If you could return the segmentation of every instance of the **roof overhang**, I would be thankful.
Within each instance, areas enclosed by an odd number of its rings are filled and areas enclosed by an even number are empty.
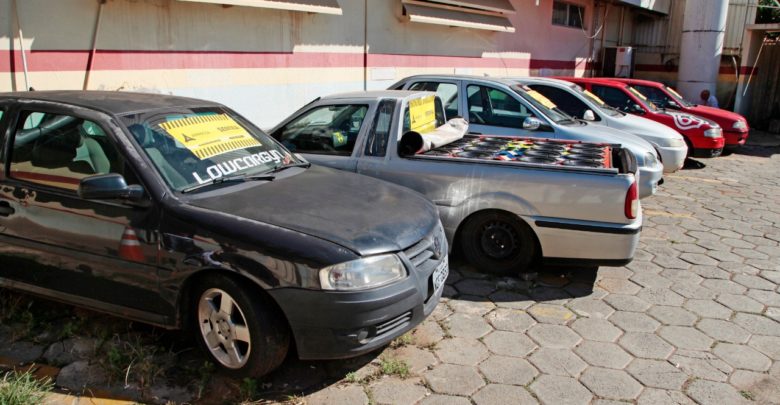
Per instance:
[[[440,0],[434,1],[402,0],[405,17],[411,22],[460,27],[493,31],[502,32],[515,32],[515,28],[507,17],[508,13],[514,15],[515,11],[508,0]]]
[[[337,0],[178,0],[182,1],[217,4],[233,6],[241,6],[265,8],[283,10],[337,15],[342,15],[342,10]]]

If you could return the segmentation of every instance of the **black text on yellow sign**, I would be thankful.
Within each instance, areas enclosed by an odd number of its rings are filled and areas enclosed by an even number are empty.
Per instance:
[[[242,127],[230,117],[223,114],[183,118],[159,124],[164,130],[196,155],[200,160],[235,150],[262,145],[259,141],[253,137]]]

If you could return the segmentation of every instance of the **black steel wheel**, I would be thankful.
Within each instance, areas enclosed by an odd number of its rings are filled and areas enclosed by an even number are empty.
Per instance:
[[[488,211],[475,214],[468,218],[462,227],[459,238],[465,259],[480,271],[501,275],[510,275],[525,272],[534,259],[537,253],[537,244],[530,227],[517,217],[508,213],[497,211]]]

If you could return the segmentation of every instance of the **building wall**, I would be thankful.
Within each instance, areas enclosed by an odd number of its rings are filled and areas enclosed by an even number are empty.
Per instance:
[[[464,73],[480,75],[584,74],[591,50],[590,34],[594,0],[568,0],[584,6],[586,30],[552,26],[552,0],[541,0],[539,7],[529,0],[512,0],[517,13],[510,18],[517,30],[515,34],[406,22],[402,18],[401,0],[367,0],[367,13],[362,0],[339,0],[343,12],[341,16],[163,0],[108,0],[104,6],[87,88],[92,89],[155,92],[205,98],[226,103],[264,127],[271,126],[316,96],[345,91],[382,88],[407,75],[421,73]],[[27,59],[29,85],[37,89],[84,89],[98,8],[98,0],[17,0]],[[12,0],[0,0],[0,91],[25,89],[24,70]]]

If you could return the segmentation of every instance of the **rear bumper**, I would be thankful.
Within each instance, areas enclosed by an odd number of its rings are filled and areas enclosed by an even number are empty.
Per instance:
[[[419,271],[407,265],[410,273],[404,280],[387,286],[361,292],[340,292],[287,288],[276,289],[267,291],[281,308],[289,323],[300,358],[305,360],[350,358],[372,351],[384,346],[420,323],[434,310],[440,299],[443,288],[433,291],[431,275],[443,258],[428,271]]]
[[[657,187],[663,176],[664,166],[660,163],[658,163],[651,167],[641,166],[638,170],[638,179],[639,197],[642,198],[648,197],[656,193]]]
[[[571,220],[543,217],[524,218],[532,227],[540,242],[544,262],[554,264],[561,264],[568,261],[572,264],[607,265],[611,266],[626,264],[632,260],[640,237],[642,225],[642,215],[630,224],[620,224],[586,221]]]
[[[724,131],[723,133],[725,140],[725,148],[731,149],[735,149],[745,144],[748,137],[749,131]]]
[[[688,153],[688,146],[682,146],[680,147],[657,147],[662,160],[664,173],[672,173],[682,168]]]

